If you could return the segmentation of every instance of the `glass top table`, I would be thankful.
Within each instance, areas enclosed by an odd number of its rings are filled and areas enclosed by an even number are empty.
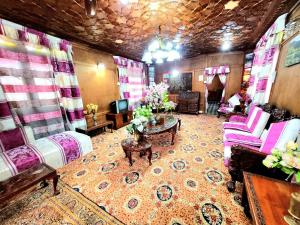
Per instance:
[[[157,124],[153,125],[150,123],[148,124],[143,133],[143,136],[159,134],[161,133],[168,132],[172,134],[172,140],[171,144],[174,145],[174,139],[177,132],[177,126],[179,123],[179,130],[181,125],[181,120],[178,118],[176,118],[172,115],[160,115],[161,119],[160,120]]]

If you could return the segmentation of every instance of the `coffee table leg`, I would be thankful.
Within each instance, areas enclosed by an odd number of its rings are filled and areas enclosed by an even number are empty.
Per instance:
[[[178,129],[180,132],[181,124],[181,119],[178,120],[178,126],[179,124]]]
[[[131,167],[133,165],[132,160],[132,153],[130,152],[128,152],[129,164]]]
[[[58,195],[60,193],[57,189],[57,185],[59,177],[59,175],[55,174],[55,176],[53,178],[53,183],[54,195]]]
[[[128,158],[128,154],[127,151],[123,150],[125,154],[125,158]]]
[[[152,164],[151,160],[152,158],[152,149],[151,147],[148,151],[148,154],[149,166],[153,165]]]
[[[174,140],[177,130],[177,126],[176,126],[171,130],[172,138],[171,145],[174,145]]]

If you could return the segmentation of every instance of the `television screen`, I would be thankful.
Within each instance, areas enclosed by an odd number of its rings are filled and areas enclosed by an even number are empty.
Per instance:
[[[118,100],[118,108],[120,113],[123,113],[128,111],[128,100],[126,99],[121,99],[123,100]]]

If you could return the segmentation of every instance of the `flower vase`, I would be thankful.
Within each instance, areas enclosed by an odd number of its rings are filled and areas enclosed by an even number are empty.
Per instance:
[[[141,137],[139,133],[135,132],[134,135],[134,144],[136,145],[140,142],[141,138]]]
[[[92,120],[93,118],[94,126],[98,125],[97,124],[97,118],[96,113],[93,113]]]

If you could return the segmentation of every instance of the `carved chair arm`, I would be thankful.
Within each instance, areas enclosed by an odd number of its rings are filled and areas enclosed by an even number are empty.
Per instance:
[[[260,152],[256,150],[245,147],[238,145],[233,145],[231,148],[231,157],[229,161],[229,171],[232,176],[235,180],[242,181],[243,177],[242,173],[243,171],[247,171],[260,174],[264,173],[267,169],[262,163],[262,161],[266,158],[267,154]]]

